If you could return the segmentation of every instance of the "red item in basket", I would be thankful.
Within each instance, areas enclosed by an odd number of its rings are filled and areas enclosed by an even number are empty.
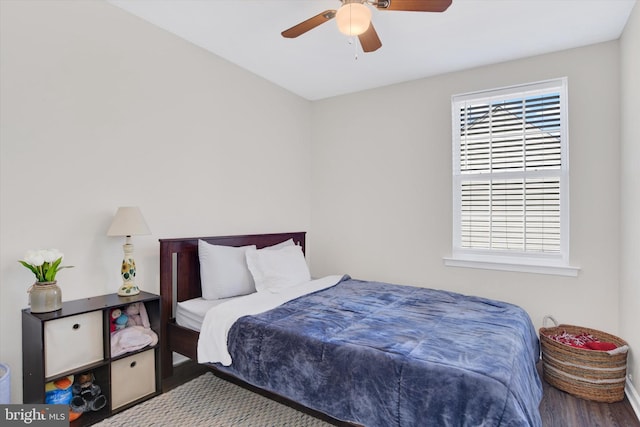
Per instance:
[[[563,331],[564,332],[548,337],[563,344],[578,348],[603,351],[608,351],[617,348],[616,344],[608,342],[600,342],[597,337],[590,334],[584,333],[585,332],[576,335]]]
[[[606,351],[608,351],[613,350],[617,348],[617,345],[613,343],[609,342],[589,342],[587,343],[586,344],[586,348],[593,350]]]

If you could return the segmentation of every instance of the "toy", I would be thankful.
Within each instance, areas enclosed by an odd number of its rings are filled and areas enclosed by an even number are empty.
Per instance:
[[[120,309],[115,309],[111,311],[111,335],[110,340],[111,354],[112,358],[131,351],[135,351],[148,345],[154,346],[158,341],[158,336],[151,328],[150,321],[144,303],[140,302],[136,302],[125,306]],[[126,320],[122,323],[125,318]]]
[[[122,329],[126,327],[127,326],[128,318],[126,314],[122,313],[115,321],[116,326],[116,330]]]
[[[49,382],[45,384],[45,404],[60,404],[69,405],[73,397],[72,387],[74,380],[73,374],[54,381]],[[74,412],[70,407],[69,414],[69,421],[73,421],[79,417],[82,413],[80,412]]]
[[[116,331],[111,334],[110,344],[111,346],[111,356],[114,357],[128,352],[137,350],[149,345],[154,346],[158,341],[158,336],[151,328],[150,321],[144,303],[140,302],[136,302],[123,307],[123,310],[126,314],[128,318],[127,327]]]
[[[142,326],[148,329],[150,326],[146,309],[143,303],[132,303],[125,307],[125,312],[128,318],[127,326]]]
[[[70,403],[71,410],[76,413],[81,413],[89,411],[97,411],[105,407],[107,402],[106,397],[102,394],[101,389],[98,385],[94,383],[95,379],[93,373],[89,372],[77,376],[76,381],[72,387],[73,393],[73,397]]]
[[[68,404],[72,398],[72,392],[71,387],[75,378],[71,374],[70,376],[64,377],[54,381],[49,382],[45,384],[45,404]]]
[[[125,313],[124,314],[120,308],[116,308],[111,310],[110,329],[110,333],[124,328],[127,326],[128,317]]]

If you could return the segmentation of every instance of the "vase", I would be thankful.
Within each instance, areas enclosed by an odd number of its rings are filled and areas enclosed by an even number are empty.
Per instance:
[[[62,308],[61,291],[57,284],[57,280],[50,282],[36,282],[29,290],[29,300],[30,308],[32,313],[43,313],[55,311]]]

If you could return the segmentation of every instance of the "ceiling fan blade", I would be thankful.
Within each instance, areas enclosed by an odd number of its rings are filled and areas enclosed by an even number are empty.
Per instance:
[[[451,4],[453,0],[387,0],[385,1],[379,1],[376,7],[380,10],[413,11],[426,12],[444,12]]]
[[[311,30],[329,20],[333,19],[336,14],[336,10],[327,10],[294,26],[286,30],[281,33],[283,37],[288,38],[295,38]]]
[[[382,44],[374,27],[371,21],[369,27],[362,35],[361,33],[358,37],[361,45],[364,52],[372,52],[380,48]]]

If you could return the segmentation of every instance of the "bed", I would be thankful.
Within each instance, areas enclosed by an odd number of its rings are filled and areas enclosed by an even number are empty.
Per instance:
[[[289,240],[304,253],[305,232],[252,235],[169,239],[160,239],[160,270],[162,331],[161,335],[163,379],[172,375],[172,351],[205,363],[215,370],[274,396],[281,396],[316,413],[327,414],[330,420],[365,426],[541,426],[539,406],[543,391],[536,367],[540,352],[537,334],[528,315],[519,307],[503,302],[438,290],[359,280],[346,276],[319,278],[279,291],[260,291],[221,305],[204,299],[202,291],[211,292],[201,283],[198,245],[240,247],[256,246],[249,250],[266,255],[269,248]],[[220,355],[210,351],[211,329],[229,323]],[[236,307],[265,304],[272,299],[273,308],[235,312],[228,321],[218,317]],[[253,271],[256,287],[262,282]],[[268,257],[283,251],[268,251]]]

